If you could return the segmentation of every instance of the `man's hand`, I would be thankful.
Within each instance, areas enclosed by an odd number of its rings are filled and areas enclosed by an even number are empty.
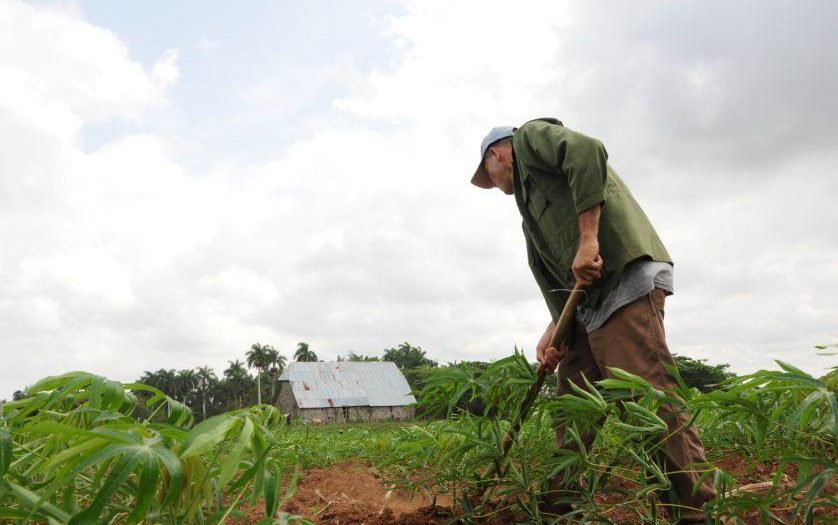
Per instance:
[[[582,212],[578,217],[578,224],[580,235],[579,246],[571,268],[577,283],[583,286],[588,286],[601,277],[603,261],[599,254],[598,229],[601,211],[601,206],[597,205]]]
[[[584,287],[588,286],[601,277],[603,261],[599,253],[599,244],[596,238],[582,238],[578,250],[572,265],[572,271],[577,283]]]
[[[551,322],[540,339],[536,349],[536,358],[548,374],[552,374],[555,370],[558,364],[564,356],[567,351],[563,342],[558,349],[551,345],[552,336],[555,328],[555,323]]]

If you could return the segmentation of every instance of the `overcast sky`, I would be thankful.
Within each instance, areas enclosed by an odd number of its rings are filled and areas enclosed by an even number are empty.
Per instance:
[[[610,163],[631,188],[676,260],[676,295],[667,301],[667,330],[671,351],[750,373],[783,359],[821,376],[837,359],[819,355],[812,345],[838,342],[838,8],[834,1],[572,2],[325,2],[28,2],[0,1],[0,399],[44,376],[80,369],[131,381],[147,370],[212,366],[218,373],[256,342],[272,345],[288,357],[303,340],[325,361],[350,351],[375,355],[404,341],[420,346],[435,360],[494,359],[510,354],[515,345],[531,353],[549,317],[526,263],[520,219],[513,198],[470,186],[482,138],[490,127],[549,115],[606,143]]]

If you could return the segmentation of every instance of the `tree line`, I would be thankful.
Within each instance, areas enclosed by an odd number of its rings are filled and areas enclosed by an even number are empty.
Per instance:
[[[228,361],[228,366],[219,376],[211,367],[203,366],[191,369],[160,369],[156,371],[145,371],[137,381],[154,387],[190,407],[197,418],[201,420],[231,410],[262,403],[276,404],[279,391],[279,378],[289,362],[287,357],[268,344],[254,343],[241,360]],[[437,362],[429,359],[421,348],[405,342],[396,347],[385,349],[381,356],[364,355],[353,352],[337,357],[337,361],[349,362],[392,361],[410,378],[408,370],[438,366]],[[320,359],[307,342],[299,342],[292,358],[298,362],[316,362]]]
[[[279,378],[289,362],[287,357],[268,344],[254,343],[244,355],[244,360],[228,360],[228,366],[218,375],[211,367],[203,366],[190,369],[160,369],[156,371],[145,371],[137,381],[155,387],[189,407],[197,419],[201,420],[228,411],[263,403],[276,405],[279,392]],[[396,347],[385,349],[380,356],[368,355],[353,352],[337,357],[338,362],[365,362],[386,361],[393,362],[400,368],[413,392],[418,394],[435,373],[452,366],[465,367],[473,371],[477,378],[491,363],[480,361],[467,361],[451,363],[442,367],[435,361],[428,358],[425,351],[404,341]],[[706,392],[733,374],[727,370],[728,364],[708,365],[705,360],[698,360],[683,356],[675,356],[676,365],[687,384]],[[320,359],[307,342],[299,342],[292,357],[296,362],[316,362]],[[15,391],[14,400],[27,396],[25,391]],[[547,382],[547,390],[555,389],[553,382]]]

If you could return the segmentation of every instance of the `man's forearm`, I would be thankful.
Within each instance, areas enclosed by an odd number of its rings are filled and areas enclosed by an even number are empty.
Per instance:
[[[579,245],[572,267],[572,271],[579,285],[588,286],[601,277],[602,260],[599,254],[598,231],[602,205],[598,204],[583,211],[578,217],[578,225],[580,234]]]
[[[580,236],[580,244],[591,241],[596,241],[598,238],[598,233],[601,211],[601,204],[597,204],[578,215],[578,225]]]
[[[551,320],[540,339],[537,345],[537,351],[541,352],[550,346],[551,341],[553,332],[555,329],[555,321]]]

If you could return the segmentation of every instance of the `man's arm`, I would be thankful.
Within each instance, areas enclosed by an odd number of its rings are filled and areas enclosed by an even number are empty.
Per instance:
[[[599,253],[598,232],[601,210],[601,204],[597,204],[579,214],[577,219],[580,236],[579,246],[571,268],[578,285],[588,286],[601,277],[602,271],[602,260]]]
[[[601,277],[602,265],[602,260],[599,254],[598,231],[601,209],[601,205],[597,204],[581,213],[578,217],[578,225],[580,233],[580,241],[578,250],[572,266],[572,270],[578,283],[584,286],[588,286]],[[536,360],[546,368],[548,373],[552,373],[565,353],[564,342],[557,348],[551,346],[553,332],[555,328],[555,322],[551,320],[536,347]]]
[[[580,237],[579,245],[571,269],[578,284],[588,286],[601,277],[602,261],[599,254],[598,231],[601,208],[606,198],[606,187],[608,175],[607,162],[607,151],[600,141],[569,129],[559,124],[531,120],[519,129],[519,137],[547,167],[556,169],[566,177],[577,214]]]
[[[603,264],[599,253],[598,232],[601,210],[605,200],[605,187],[607,179],[607,152],[600,141],[568,129],[560,125],[535,122],[524,125],[518,132],[547,166],[557,168],[566,175],[577,212],[577,220],[580,236],[579,245],[571,269],[578,284],[588,286],[601,277]],[[551,372],[566,351],[563,343],[558,350],[550,345],[555,322],[550,322],[537,345],[537,360]]]

